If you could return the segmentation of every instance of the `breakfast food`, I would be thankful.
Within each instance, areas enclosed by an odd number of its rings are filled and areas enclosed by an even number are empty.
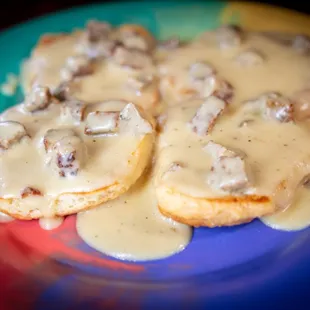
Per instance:
[[[89,22],[84,30],[79,30],[69,34],[46,34],[41,37],[37,45],[33,50],[29,59],[24,62],[22,70],[23,87],[26,93],[35,85],[43,85],[49,87],[52,92],[89,103],[93,103],[98,101],[119,99],[132,101],[155,114],[160,107],[160,101],[154,56],[155,39],[144,27],[137,25],[124,25],[118,28],[113,28],[110,24],[94,20]]]
[[[193,128],[193,123],[205,105],[211,105],[215,110],[217,102],[221,100],[210,97],[206,99],[198,99],[190,101],[169,109],[165,126],[160,138],[160,150],[158,159],[157,186],[157,196],[160,210],[164,214],[184,223],[195,226],[223,226],[239,224],[287,208],[291,203],[290,199],[297,186],[309,173],[308,166],[310,150],[307,145],[308,129],[306,125],[289,122],[280,122],[276,119],[266,119],[247,106],[250,102],[241,107],[232,115],[227,112],[216,118],[213,113],[201,114],[205,122],[196,122]],[[297,183],[292,182],[287,186],[282,187],[282,183],[294,176]]]
[[[0,211],[17,218],[22,219],[51,218],[75,213],[90,208],[124,193],[139,177],[148,164],[152,151],[154,134],[152,117],[133,104],[123,101],[105,101],[95,104],[85,105],[82,101],[70,100],[60,103],[51,93],[49,88],[36,86],[26,98],[24,102],[6,111],[1,115],[0,128],[0,142],[1,154],[0,158],[2,187],[1,194]]]
[[[160,64],[162,94],[169,106],[166,112],[159,139],[156,182],[156,189],[159,208],[163,214],[188,225],[213,227],[234,225],[250,221],[256,218],[282,211],[289,208],[293,202],[296,189],[300,187],[305,177],[309,174],[310,152],[307,141],[309,136],[309,77],[310,58],[296,50],[294,46],[286,47],[259,34],[245,32],[238,28],[224,26],[213,32],[207,32],[186,46],[177,50]]]
[[[50,230],[61,224],[63,216],[77,213],[77,231],[83,240],[100,251],[120,259],[139,260],[157,259],[179,252],[191,241],[191,226],[200,227],[230,226],[249,222],[258,217],[270,227],[285,229],[301,229],[310,224],[310,213],[306,206],[310,198],[309,184],[310,166],[309,126],[310,110],[309,38],[300,35],[295,38],[272,34],[248,32],[238,27],[226,25],[201,34],[190,42],[182,42],[176,37],[158,42],[144,27],[137,25],[125,25],[115,28],[108,23],[94,20],[88,22],[85,28],[69,34],[48,34],[43,36],[23,66],[21,79],[26,96],[25,102],[5,111],[0,118],[0,220],[9,221],[12,217],[25,220],[40,218],[40,226]]]

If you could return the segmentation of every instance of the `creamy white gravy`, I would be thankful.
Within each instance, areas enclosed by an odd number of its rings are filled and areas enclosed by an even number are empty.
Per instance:
[[[51,218],[41,218],[38,220],[39,222],[40,227],[45,230],[52,230],[58,228],[63,222],[63,218],[61,217],[53,217]]]
[[[205,179],[212,166],[211,158],[203,148],[208,141],[212,140],[234,150],[239,150],[245,153],[248,165],[252,168],[254,181],[251,193],[259,195],[271,196],[280,182],[296,173],[295,168],[302,164],[306,165],[303,171],[307,175],[307,167],[310,162],[310,146],[307,142],[309,138],[309,128],[301,124],[278,123],[273,121],[267,121],[256,115],[248,115],[239,109],[235,114],[228,113],[219,118],[210,135],[203,137],[196,134],[189,129],[188,124],[201,104],[204,100],[195,100],[169,110],[169,122],[167,122],[165,131],[160,138],[160,144],[162,148],[159,158],[159,165],[162,172],[166,171],[171,163],[175,162],[184,163],[185,168],[163,176],[166,182],[173,188],[177,188],[184,193],[196,197],[210,197],[226,195],[226,193],[220,191],[216,192],[207,185]],[[250,118],[253,122],[244,127],[238,127],[241,123]]]
[[[14,218],[2,212],[0,212],[0,223],[5,223],[10,222],[14,220]]]
[[[283,211],[269,216],[266,216],[261,219],[263,223],[270,227],[274,229],[289,231],[299,230],[306,228],[310,226],[310,190],[306,188],[302,187],[297,190],[295,198],[293,203],[290,207]]]
[[[167,58],[159,64],[159,71],[162,77],[167,77],[173,81],[173,87],[163,87],[164,94],[165,98],[169,105],[173,105],[185,98],[182,94],[187,91],[192,90],[189,86],[188,81],[188,70],[191,64],[201,61],[211,65],[215,69],[219,76],[230,82],[235,89],[234,97],[231,108],[236,109],[245,101],[270,91],[274,92],[276,91],[286,95],[290,95],[294,92],[310,86],[310,75],[309,71],[310,61],[309,57],[297,53],[293,49],[281,45],[258,34],[254,34],[248,33],[243,44],[239,47],[220,50],[217,45],[204,43],[199,39],[187,46],[169,54]],[[251,66],[245,66],[239,65],[235,59],[243,52],[252,49],[264,55],[264,62],[260,64]]]
[[[112,201],[106,203],[92,210],[77,214],[77,229],[78,233],[83,240],[92,247],[106,254],[120,259],[137,261],[164,258],[178,252],[182,251],[191,240],[192,231],[190,227],[182,224],[177,223],[161,215],[158,209],[152,181],[152,179],[143,177],[137,184],[124,195]]]
[[[85,76],[75,81],[73,96],[78,99],[88,102],[96,102],[111,99],[122,99],[135,102],[148,109],[156,109],[160,99],[158,89],[155,82],[152,87],[148,87],[142,91],[136,90],[128,85],[128,78],[140,75],[141,71],[119,66],[108,60],[100,60],[96,62],[95,69],[93,74]],[[33,83],[49,86],[53,90],[61,81],[61,70],[64,66],[68,57],[78,54],[77,44],[81,38],[81,32],[77,32],[69,36],[63,36],[49,44],[40,46],[32,53],[31,58],[24,63],[23,68],[23,78],[24,88],[29,91]],[[155,66],[142,71],[145,75],[151,75],[155,73]]]

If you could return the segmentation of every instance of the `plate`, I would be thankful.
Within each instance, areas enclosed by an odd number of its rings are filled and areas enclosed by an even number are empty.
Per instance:
[[[250,305],[252,309],[291,309],[292,305],[301,309],[310,309],[309,289],[310,281],[310,229],[294,232],[283,232],[270,229],[257,220],[247,224],[229,228],[195,229],[192,242],[184,251],[169,258],[143,263],[124,262],[105,256],[90,248],[77,236],[75,228],[75,216],[69,216],[61,227],[53,231],[42,231],[36,221],[26,222],[17,221],[0,225],[1,250],[0,259],[0,275],[2,282],[0,301],[0,309],[43,309],[47,310],[78,309],[149,309],[178,307],[175,309],[204,309],[208,306],[214,309],[230,309],[234,306],[239,308]],[[83,26],[89,18],[108,20],[113,24],[136,22],[146,26],[159,38],[166,38],[173,34],[179,34],[184,40],[206,29],[214,28],[224,22],[234,22],[253,30],[282,30],[288,32],[310,32],[310,21],[308,16],[273,7],[246,3],[170,1],[154,2],[145,1],[98,5],[77,8],[46,16],[12,28],[0,34],[0,44],[3,48],[1,60],[0,82],[4,83],[7,72],[18,73],[20,62],[27,56],[41,33],[70,31],[74,28]],[[0,96],[1,111],[21,100],[22,96],[20,91],[13,96]],[[270,20],[270,25],[265,20]]]

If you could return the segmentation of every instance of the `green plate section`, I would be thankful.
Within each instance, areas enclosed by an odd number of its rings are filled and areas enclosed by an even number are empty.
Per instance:
[[[163,39],[175,34],[179,35],[183,39],[189,39],[194,35],[207,29],[211,29],[217,27],[220,23],[220,18],[222,10],[226,7],[227,2],[217,1],[162,1],[158,2],[150,1],[141,1],[139,2],[130,2],[111,4],[99,4],[79,7],[74,9],[65,10],[55,14],[50,14],[16,26],[0,34],[0,45],[2,48],[2,56],[0,59],[0,83],[4,82],[8,73],[18,74],[21,61],[28,57],[32,48],[36,43],[40,35],[47,32],[67,32],[77,28],[83,27],[88,19],[95,18],[101,20],[106,20],[115,25],[123,23],[139,23],[151,30],[157,37]],[[0,95],[0,107],[1,111],[6,108],[21,101],[23,92],[19,89],[14,96],[10,96]]]

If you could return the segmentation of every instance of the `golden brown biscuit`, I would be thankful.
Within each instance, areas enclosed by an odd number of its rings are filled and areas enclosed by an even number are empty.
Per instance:
[[[117,197],[129,189],[143,172],[150,160],[154,141],[154,122],[151,116],[138,107],[123,101],[108,101],[98,104],[88,105],[86,109],[81,109],[81,103],[75,103],[71,101],[60,103],[53,97],[45,93],[46,89],[41,87],[34,90],[24,103],[5,111],[1,116],[0,129],[0,160],[2,186],[0,207],[1,211],[16,218],[28,220],[44,217],[62,216],[75,213],[96,206],[101,203]],[[90,117],[93,113],[104,114],[114,113],[117,117],[112,131],[110,118],[99,118],[99,124],[95,118]],[[76,117],[79,112],[83,112],[83,117]],[[46,99],[48,104],[41,105]],[[92,129],[86,133],[86,128]]]
[[[213,100],[212,96],[205,99],[199,99],[188,101],[168,109],[166,120],[162,126],[157,153],[158,157],[155,171],[155,183],[159,209],[164,215],[185,224],[196,226],[206,226],[210,227],[235,225],[251,221],[255,218],[270,214],[290,206],[295,190],[309,173],[310,153],[310,148],[307,143],[309,133],[307,124],[297,124],[293,122],[271,117],[268,112],[269,107],[264,105],[262,97],[258,100],[249,101],[232,113],[229,103],[222,111],[218,102],[222,99]],[[283,100],[281,96],[274,100]],[[258,110],[257,103],[259,102],[260,110]]]

